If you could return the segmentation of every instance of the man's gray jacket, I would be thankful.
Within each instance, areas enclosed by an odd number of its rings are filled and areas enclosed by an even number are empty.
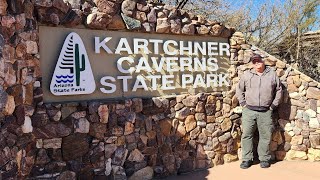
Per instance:
[[[270,109],[275,109],[279,104],[281,100],[282,96],[282,88],[281,83],[276,73],[272,68],[266,67],[266,68],[261,76],[256,73],[255,69],[245,71],[238,84],[236,90],[236,95],[238,99],[241,106],[245,106],[252,110],[259,111],[266,111]]]

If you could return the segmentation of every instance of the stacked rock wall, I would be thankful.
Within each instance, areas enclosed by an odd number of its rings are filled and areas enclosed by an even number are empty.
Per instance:
[[[235,96],[235,86],[244,70],[250,68],[249,58],[253,52],[260,53],[265,56],[267,64],[275,68],[286,89],[284,101],[275,113],[275,122],[276,126],[271,147],[275,159],[281,160],[285,158],[289,160],[298,159],[320,160],[320,133],[319,129],[320,115],[320,84],[255,47],[246,44],[242,34],[215,22],[208,21],[200,16],[196,16],[169,6],[158,4],[148,4],[144,1],[98,0],[91,1],[71,0],[0,0],[0,50],[1,54],[0,67],[0,178],[30,178],[73,179],[77,177],[81,179],[91,179],[99,177],[111,177],[116,179],[161,177],[210,167],[237,160],[240,151],[241,121],[241,109]],[[44,104],[42,99],[41,76],[40,63],[38,40],[38,24],[54,26],[76,27],[81,26],[94,29],[101,29],[193,35],[213,36],[230,38],[231,52],[229,73],[232,84],[229,92],[212,92],[166,98],[157,97],[150,99],[135,98],[111,103],[93,102],[78,102],[62,104]]]

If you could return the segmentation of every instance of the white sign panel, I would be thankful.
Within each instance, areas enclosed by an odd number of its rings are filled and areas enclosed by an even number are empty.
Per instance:
[[[94,92],[96,88],[96,86],[93,74],[87,52],[82,41],[80,37],[77,33],[72,32],[67,36],[65,40],[62,48],[51,80],[50,89],[51,93],[57,96],[64,95],[90,94]]]

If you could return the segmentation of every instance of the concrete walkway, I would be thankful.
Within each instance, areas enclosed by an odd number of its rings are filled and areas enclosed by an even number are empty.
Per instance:
[[[249,168],[244,170],[239,168],[240,164],[240,160],[236,162],[230,163],[211,168],[207,170],[204,170],[182,175],[169,177],[165,180],[224,180],[320,180],[320,162],[293,161],[285,161],[279,162],[272,164],[270,168],[266,169],[262,169],[258,163]]]

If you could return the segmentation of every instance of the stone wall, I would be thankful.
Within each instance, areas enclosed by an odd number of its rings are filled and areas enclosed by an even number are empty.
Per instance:
[[[274,159],[281,160],[307,159],[314,161],[320,161],[320,84],[257,48],[246,44],[242,34],[217,22],[210,22],[200,16],[196,16],[169,6],[158,4],[148,4],[144,1],[98,0],[91,1],[67,0],[0,0],[0,49],[1,53],[0,68],[0,178],[26,178],[73,179],[77,177],[81,179],[90,179],[107,176],[116,179],[135,179],[143,176],[147,178],[160,177],[206,168],[237,160],[241,151],[240,143],[241,127],[241,109],[235,96],[235,86],[244,70],[251,68],[249,58],[253,52],[260,53],[265,57],[267,64],[275,68],[286,90],[283,103],[275,113],[275,130],[271,147]],[[37,31],[39,23],[54,26],[76,27],[81,26],[94,29],[101,29],[193,35],[216,36],[230,38],[231,52],[229,73],[232,84],[229,92],[211,92],[194,95],[181,95],[171,98],[156,97],[151,99],[134,98],[111,103],[93,102],[80,102],[61,104],[44,104],[42,100],[41,78],[40,63]]]

